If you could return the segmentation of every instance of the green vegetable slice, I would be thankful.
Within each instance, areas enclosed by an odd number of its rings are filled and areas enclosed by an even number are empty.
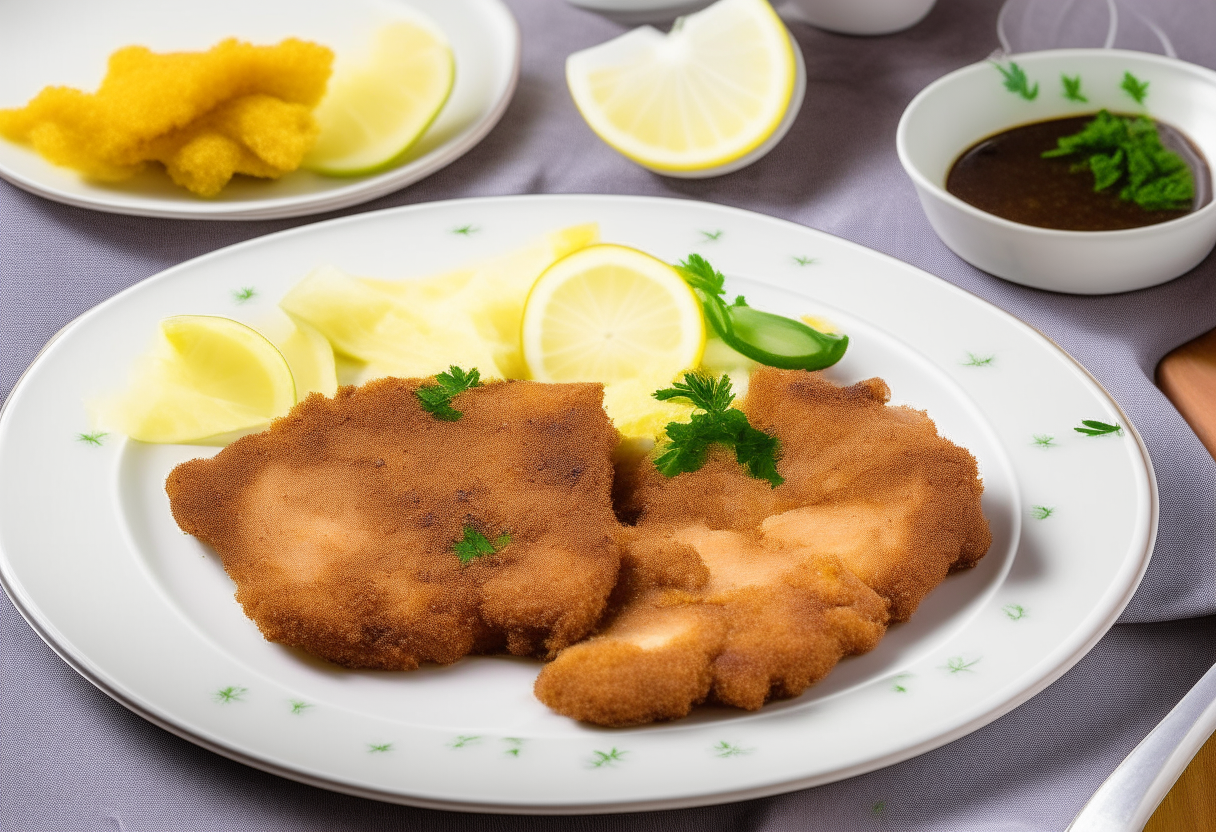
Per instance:
[[[785,369],[819,370],[838,363],[848,348],[848,336],[823,333],[799,321],[751,308],[740,295],[731,306],[724,301],[724,277],[699,255],[692,254],[676,268],[697,294],[706,320],[724,342],[739,353],[762,364]]]

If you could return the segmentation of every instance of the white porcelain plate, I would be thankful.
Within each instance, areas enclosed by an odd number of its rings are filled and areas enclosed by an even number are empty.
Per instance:
[[[65,660],[113,698],[172,732],[245,763],[328,789],[423,806],[482,811],[573,813],[665,808],[731,801],[816,785],[885,766],[944,744],[995,719],[1039,691],[1073,665],[1116,620],[1147,566],[1156,527],[1156,489],[1146,450],[1120,410],[1086,372],[1048,340],[1006,313],[922,271],[838,238],[758,214],[690,201],[594,196],[538,196],[453,201],[364,214],[271,235],[204,256],[144,281],[79,317],[48,346],[15,388],[0,416],[0,578],[21,612]],[[550,713],[530,693],[539,664],[524,659],[477,657],[413,672],[352,672],[264,641],[233,599],[233,587],[212,552],[175,528],[161,484],[173,464],[215,449],[146,445],[88,431],[82,400],[118,385],[162,317],[180,313],[219,314],[255,321],[295,282],[320,263],[386,279],[431,273],[512,248],[542,232],[595,220],[604,239],[637,247],[670,261],[698,251],[728,275],[728,291],[772,312],[826,316],[852,336],[849,353],[829,374],[843,383],[881,375],[896,400],[929,410],[944,434],[973,451],[980,463],[994,545],[977,568],[948,577],[908,623],[894,627],[875,651],[846,661],[805,695],[751,712],[706,707],[682,721],[626,730],[591,729]],[[1121,425],[1119,433],[1088,437],[1073,430],[1085,419]]]
[[[299,170],[274,182],[238,176],[218,197],[203,200],[172,184],[162,170],[149,169],[130,181],[109,185],[88,181],[71,170],[48,163],[29,148],[0,139],[0,177],[43,197],[76,206],[117,213],[170,218],[241,220],[267,219],[314,214],[365,202],[405,187],[453,162],[477,144],[496,125],[512,97],[519,73],[520,41],[516,22],[501,0],[352,0],[343,3],[294,0],[209,0],[205,3],[165,3],[154,0],[49,0],[36,3],[3,2],[0,8],[0,108],[20,107],[48,85],[66,85],[94,92],[104,75],[108,56],[119,47],[140,43],[156,51],[203,50],[230,36],[265,45],[293,36],[330,46],[340,65],[346,55],[357,57],[368,48],[377,29],[385,23],[422,16],[443,30],[454,52],[457,79],[445,108],[406,158],[394,168],[361,177],[327,177]]]

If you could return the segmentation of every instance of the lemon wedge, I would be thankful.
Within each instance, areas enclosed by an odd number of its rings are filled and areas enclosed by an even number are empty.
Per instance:
[[[671,386],[673,378],[655,377],[641,377],[606,384],[604,391],[604,409],[623,438],[650,440],[650,447],[662,438],[668,423],[689,421],[695,407],[683,400],[658,401],[653,396],[654,391]]]
[[[591,223],[557,230],[515,250],[471,264],[463,269],[414,280],[380,280],[353,276],[331,266],[317,268],[288,292],[279,304],[294,320],[309,324],[326,337],[338,354],[358,365],[343,381],[360,382],[383,376],[424,377],[445,371],[454,363],[466,369],[478,368],[483,378],[518,378],[528,374],[520,350],[520,324],[526,295],[541,273],[560,258],[597,240],[599,227]]]
[[[304,159],[303,168],[329,175],[361,175],[393,165],[421,137],[446,103],[454,84],[455,68],[452,50],[436,29],[413,22],[398,22],[378,31],[369,63],[360,67],[338,68],[327,93],[313,113],[320,128],[316,142]]]
[[[287,412],[296,402],[296,386],[286,358],[268,339],[250,327],[225,317],[191,315],[170,317],[161,321],[155,346],[137,364],[129,387],[119,396],[97,404],[97,422],[102,426],[147,443],[188,443],[263,426]]]
[[[797,64],[788,31],[766,0],[720,0],[702,11],[678,20],[668,35],[646,25],[598,46],[572,54],[567,60],[566,77],[574,102],[591,129],[617,151],[652,170],[674,173],[718,168],[743,159],[761,147],[782,125],[796,90]]]
[[[302,400],[314,391],[330,398],[335,394],[338,387],[335,358],[332,346],[322,333],[304,322],[295,320],[280,310],[276,309],[256,322],[256,327],[282,354],[289,366],[296,386],[297,399]]]
[[[606,384],[639,378],[657,378],[668,381],[681,371],[697,366],[705,344],[705,328],[698,299],[673,267],[642,252],[619,245],[601,244],[583,248],[554,263],[536,280],[525,302],[521,329],[524,360],[533,379],[549,382],[598,381]]]

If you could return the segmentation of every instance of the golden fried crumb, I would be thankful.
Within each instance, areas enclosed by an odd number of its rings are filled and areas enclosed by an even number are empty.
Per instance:
[[[313,394],[265,432],[240,439],[210,460],[192,460],[175,468],[165,484],[179,527],[215,547],[237,587],[236,597],[267,638],[352,667],[411,669],[426,661],[448,663],[475,651],[547,656],[585,636],[600,618],[619,571],[618,528],[610,502],[611,454],[618,438],[603,410],[600,384],[547,385],[528,382],[491,383],[459,395],[452,404],[464,414],[456,421],[441,421],[423,410],[413,392],[425,381],[390,378],[340,390],[333,400]],[[453,547],[470,527],[492,541],[508,533],[507,544],[462,566]]]
[[[229,38],[206,52],[155,53],[137,45],[117,50],[109,59],[107,74],[96,94],[65,87],[46,87],[22,109],[0,110],[0,136],[30,144],[50,162],[78,170],[90,178],[111,182],[128,179],[150,161],[162,162],[175,182],[202,196],[215,196],[235,173],[274,179],[298,167],[318,132],[310,111],[324,94],[334,55],[326,47],[290,38],[275,46],[256,46]]]
[[[886,404],[890,392],[879,378],[841,388],[812,373],[761,368],[753,375],[743,409],[753,425],[776,435],[782,444],[778,470],[786,481],[776,488],[746,475],[730,453],[718,447],[700,471],[664,478],[647,457],[620,458],[615,493],[619,515],[637,524],[625,537],[622,582],[614,596],[614,613],[593,639],[565,650],[537,677],[537,697],[561,714],[602,725],[619,726],[680,717],[706,699],[753,710],[771,698],[794,696],[825,675],[842,657],[874,648],[890,621],[904,621],[951,569],[973,565],[987,550],[991,536],[980,508],[981,485],[973,456],[938,435],[934,423],[922,412]]]

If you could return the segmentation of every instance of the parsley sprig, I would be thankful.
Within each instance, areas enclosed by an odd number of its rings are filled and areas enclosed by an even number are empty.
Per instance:
[[[674,422],[667,425],[666,432],[669,442],[654,462],[660,472],[667,477],[698,470],[704,465],[711,445],[717,443],[734,449],[737,461],[746,468],[750,476],[767,481],[773,488],[785,481],[775,469],[779,445],[777,438],[751,426],[743,412],[730,407],[734,399],[729,376],[723,375],[717,379],[686,372],[683,380],[653,394],[654,398],[663,401],[680,398],[690,401],[696,409],[688,423]]]
[[[437,418],[446,421],[457,421],[463,413],[450,406],[452,399],[457,395],[470,389],[481,386],[479,372],[475,367],[467,372],[452,364],[446,373],[435,375],[436,385],[418,388],[415,393],[423,408]]]
[[[510,534],[504,533],[492,541],[473,526],[465,525],[463,529],[463,538],[453,544],[453,549],[463,567],[477,558],[493,554],[503,548],[511,542]]]
[[[1120,199],[1134,202],[1146,211],[1190,209],[1194,198],[1194,185],[1191,171],[1181,156],[1163,146],[1155,124],[1144,116],[1128,117],[1116,116],[1102,109],[1079,133],[1057,139],[1057,147],[1040,154],[1045,158],[1063,157],[1076,154],[1085,157],[1071,167],[1074,172],[1091,171],[1094,177],[1094,192],[1101,191],[1120,182],[1124,183],[1119,193]]]
[[[677,265],[678,271],[700,300],[705,320],[721,339],[735,351],[762,364],[787,369],[819,370],[834,364],[842,358],[848,346],[848,336],[822,333],[800,321],[750,308],[741,294],[729,305],[725,298],[725,277],[703,257],[694,253]]]

